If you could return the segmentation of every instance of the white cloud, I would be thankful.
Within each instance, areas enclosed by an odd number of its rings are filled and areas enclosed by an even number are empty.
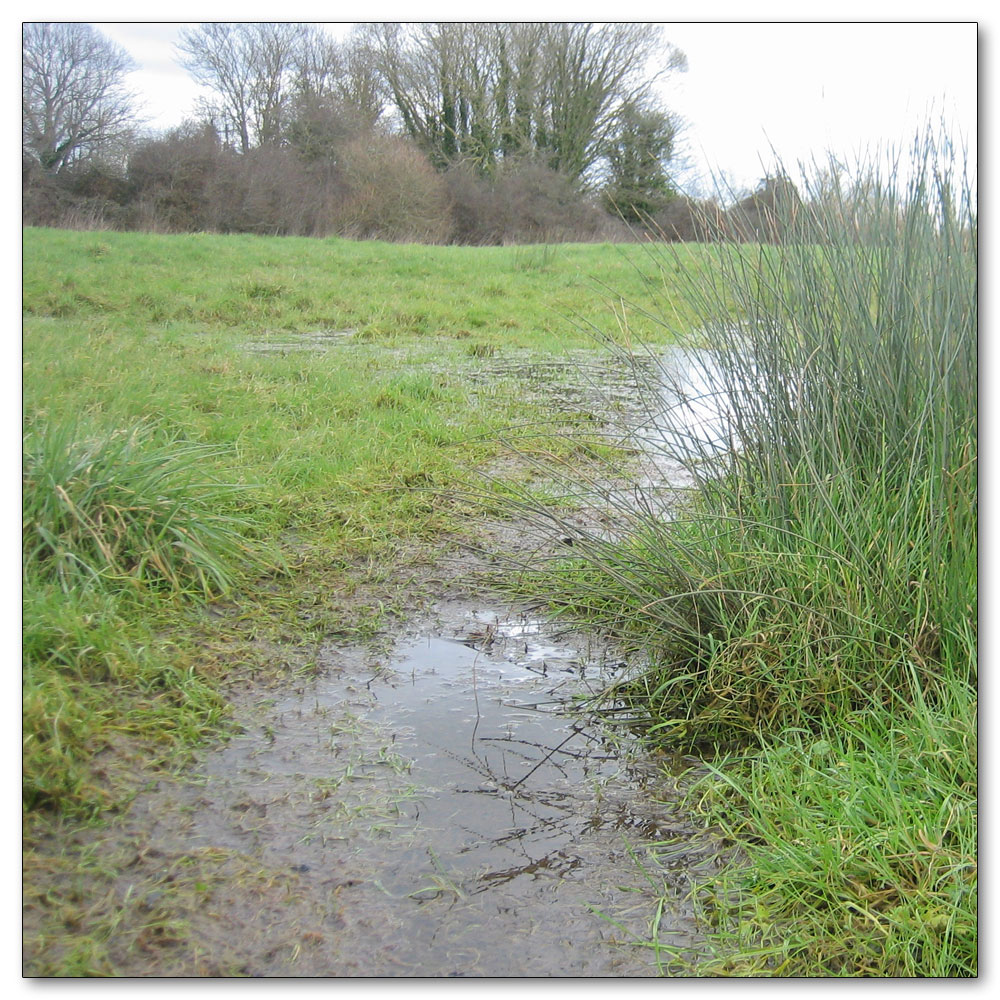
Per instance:
[[[852,160],[856,153],[886,145],[905,146],[928,121],[943,114],[969,139],[975,141],[977,84],[976,69],[977,30],[975,24],[801,24],[667,25],[667,36],[689,54],[689,71],[666,92],[676,109],[691,121],[689,140],[703,167],[720,168],[747,186],[761,176],[761,162],[773,163],[772,148],[787,166],[832,152]]]

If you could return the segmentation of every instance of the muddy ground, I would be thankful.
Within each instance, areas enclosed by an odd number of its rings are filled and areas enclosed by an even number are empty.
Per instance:
[[[654,759],[577,709],[622,670],[613,650],[592,636],[567,631],[485,588],[483,575],[496,559],[454,544],[433,560],[441,599],[418,607],[390,634],[364,645],[331,642],[321,648],[312,674],[230,692],[237,735],[203,751],[183,774],[155,776],[123,812],[97,828],[64,824],[32,831],[37,840],[25,873],[24,972],[42,976],[57,968],[126,976],[589,976],[650,976],[658,973],[658,953],[645,945],[660,896],[669,900],[658,921],[664,944],[691,944],[698,935],[686,897],[692,876],[712,865],[712,845],[680,814],[674,778],[692,762]],[[505,525],[479,538],[489,551],[528,547],[526,527]]]

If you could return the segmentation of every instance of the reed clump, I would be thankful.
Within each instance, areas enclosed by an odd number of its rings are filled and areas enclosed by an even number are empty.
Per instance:
[[[712,272],[688,283],[688,305],[701,321],[682,380],[651,351],[614,347],[633,372],[648,413],[642,445],[685,469],[692,487],[667,502],[649,485],[609,511],[619,529],[614,536],[576,531],[575,557],[540,575],[553,606],[605,626],[644,654],[644,667],[614,688],[618,716],[669,748],[702,753],[713,773],[696,785],[693,802],[740,847],[744,862],[696,893],[711,919],[710,947],[686,961],[656,941],[672,967],[729,974],[970,975],[976,969],[977,427],[977,219],[974,195],[946,143],[926,138],[916,143],[907,173],[864,168],[851,181],[817,184],[786,224],[794,236],[778,245],[718,244]],[[556,510],[533,512],[566,532]],[[654,251],[650,259],[666,270],[673,262]]]

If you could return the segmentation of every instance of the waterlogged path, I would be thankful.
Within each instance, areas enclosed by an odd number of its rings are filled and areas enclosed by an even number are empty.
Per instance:
[[[182,974],[198,974],[198,944],[204,973],[321,976],[644,976],[657,974],[656,953],[635,943],[648,937],[657,897],[675,887],[678,902],[660,918],[660,940],[669,944],[691,943],[695,928],[682,897],[693,867],[708,863],[670,801],[656,801],[666,788],[661,769],[626,747],[614,747],[570,708],[575,699],[607,682],[605,652],[560,635],[536,620],[461,603],[440,606],[436,617],[381,656],[357,648],[328,647],[321,658],[321,676],[265,704],[247,705],[238,713],[245,732],[203,759],[201,783],[149,792],[134,803],[130,818],[148,844],[132,892],[146,893],[154,907],[183,880],[183,858],[202,871],[211,860],[228,873],[224,888],[203,881],[205,910],[187,914],[199,934]],[[692,844],[673,853],[670,870],[652,859],[646,845],[663,839]],[[149,881],[158,870],[175,873],[167,882]]]
[[[664,764],[627,740],[612,739],[596,720],[578,711],[582,699],[602,690],[620,668],[611,653],[585,636],[567,633],[472,591],[442,583],[442,602],[393,635],[381,649],[330,643],[318,652],[316,673],[268,690],[255,685],[235,696],[232,709],[240,734],[201,756],[193,771],[142,790],[121,817],[106,827],[51,833],[46,852],[94,859],[95,868],[80,899],[81,914],[66,916],[73,926],[104,926],[108,971],[127,976],[350,976],[359,977],[528,976],[635,977],[662,972],[651,938],[654,917],[660,943],[678,948],[698,942],[686,891],[714,865],[715,846],[685,819]],[[690,440],[712,439],[717,412],[710,392],[685,374],[689,359],[679,354],[672,361],[685,386],[678,392],[653,386],[652,421],[631,429],[636,453],[648,459],[640,485],[666,514],[689,481],[654,416],[663,408],[692,408]],[[28,963],[44,963],[53,943],[38,936],[33,923],[48,905],[26,905],[27,940],[37,942]],[[536,543],[508,526],[502,551]],[[675,761],[678,773],[693,762]]]

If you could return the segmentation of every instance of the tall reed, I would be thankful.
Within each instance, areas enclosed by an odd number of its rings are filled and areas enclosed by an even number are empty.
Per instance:
[[[970,194],[930,147],[920,149],[910,178],[868,176],[851,186],[810,192],[787,227],[798,236],[779,245],[719,244],[713,273],[690,282],[686,293],[702,324],[695,334],[676,331],[691,347],[678,369],[677,357],[615,344],[613,348],[635,374],[648,418],[635,446],[683,469],[692,485],[667,517],[659,493],[677,497],[676,483],[639,489],[639,501],[613,501],[611,514],[624,531],[611,538],[562,524],[556,510],[535,513],[575,536],[583,562],[563,563],[551,580],[552,598],[637,640],[654,655],[639,684],[655,732],[686,744],[727,743],[748,734],[808,723],[832,707],[845,710],[873,701],[892,706],[914,667],[928,679],[942,669],[974,684],[977,593],[977,223]]]

